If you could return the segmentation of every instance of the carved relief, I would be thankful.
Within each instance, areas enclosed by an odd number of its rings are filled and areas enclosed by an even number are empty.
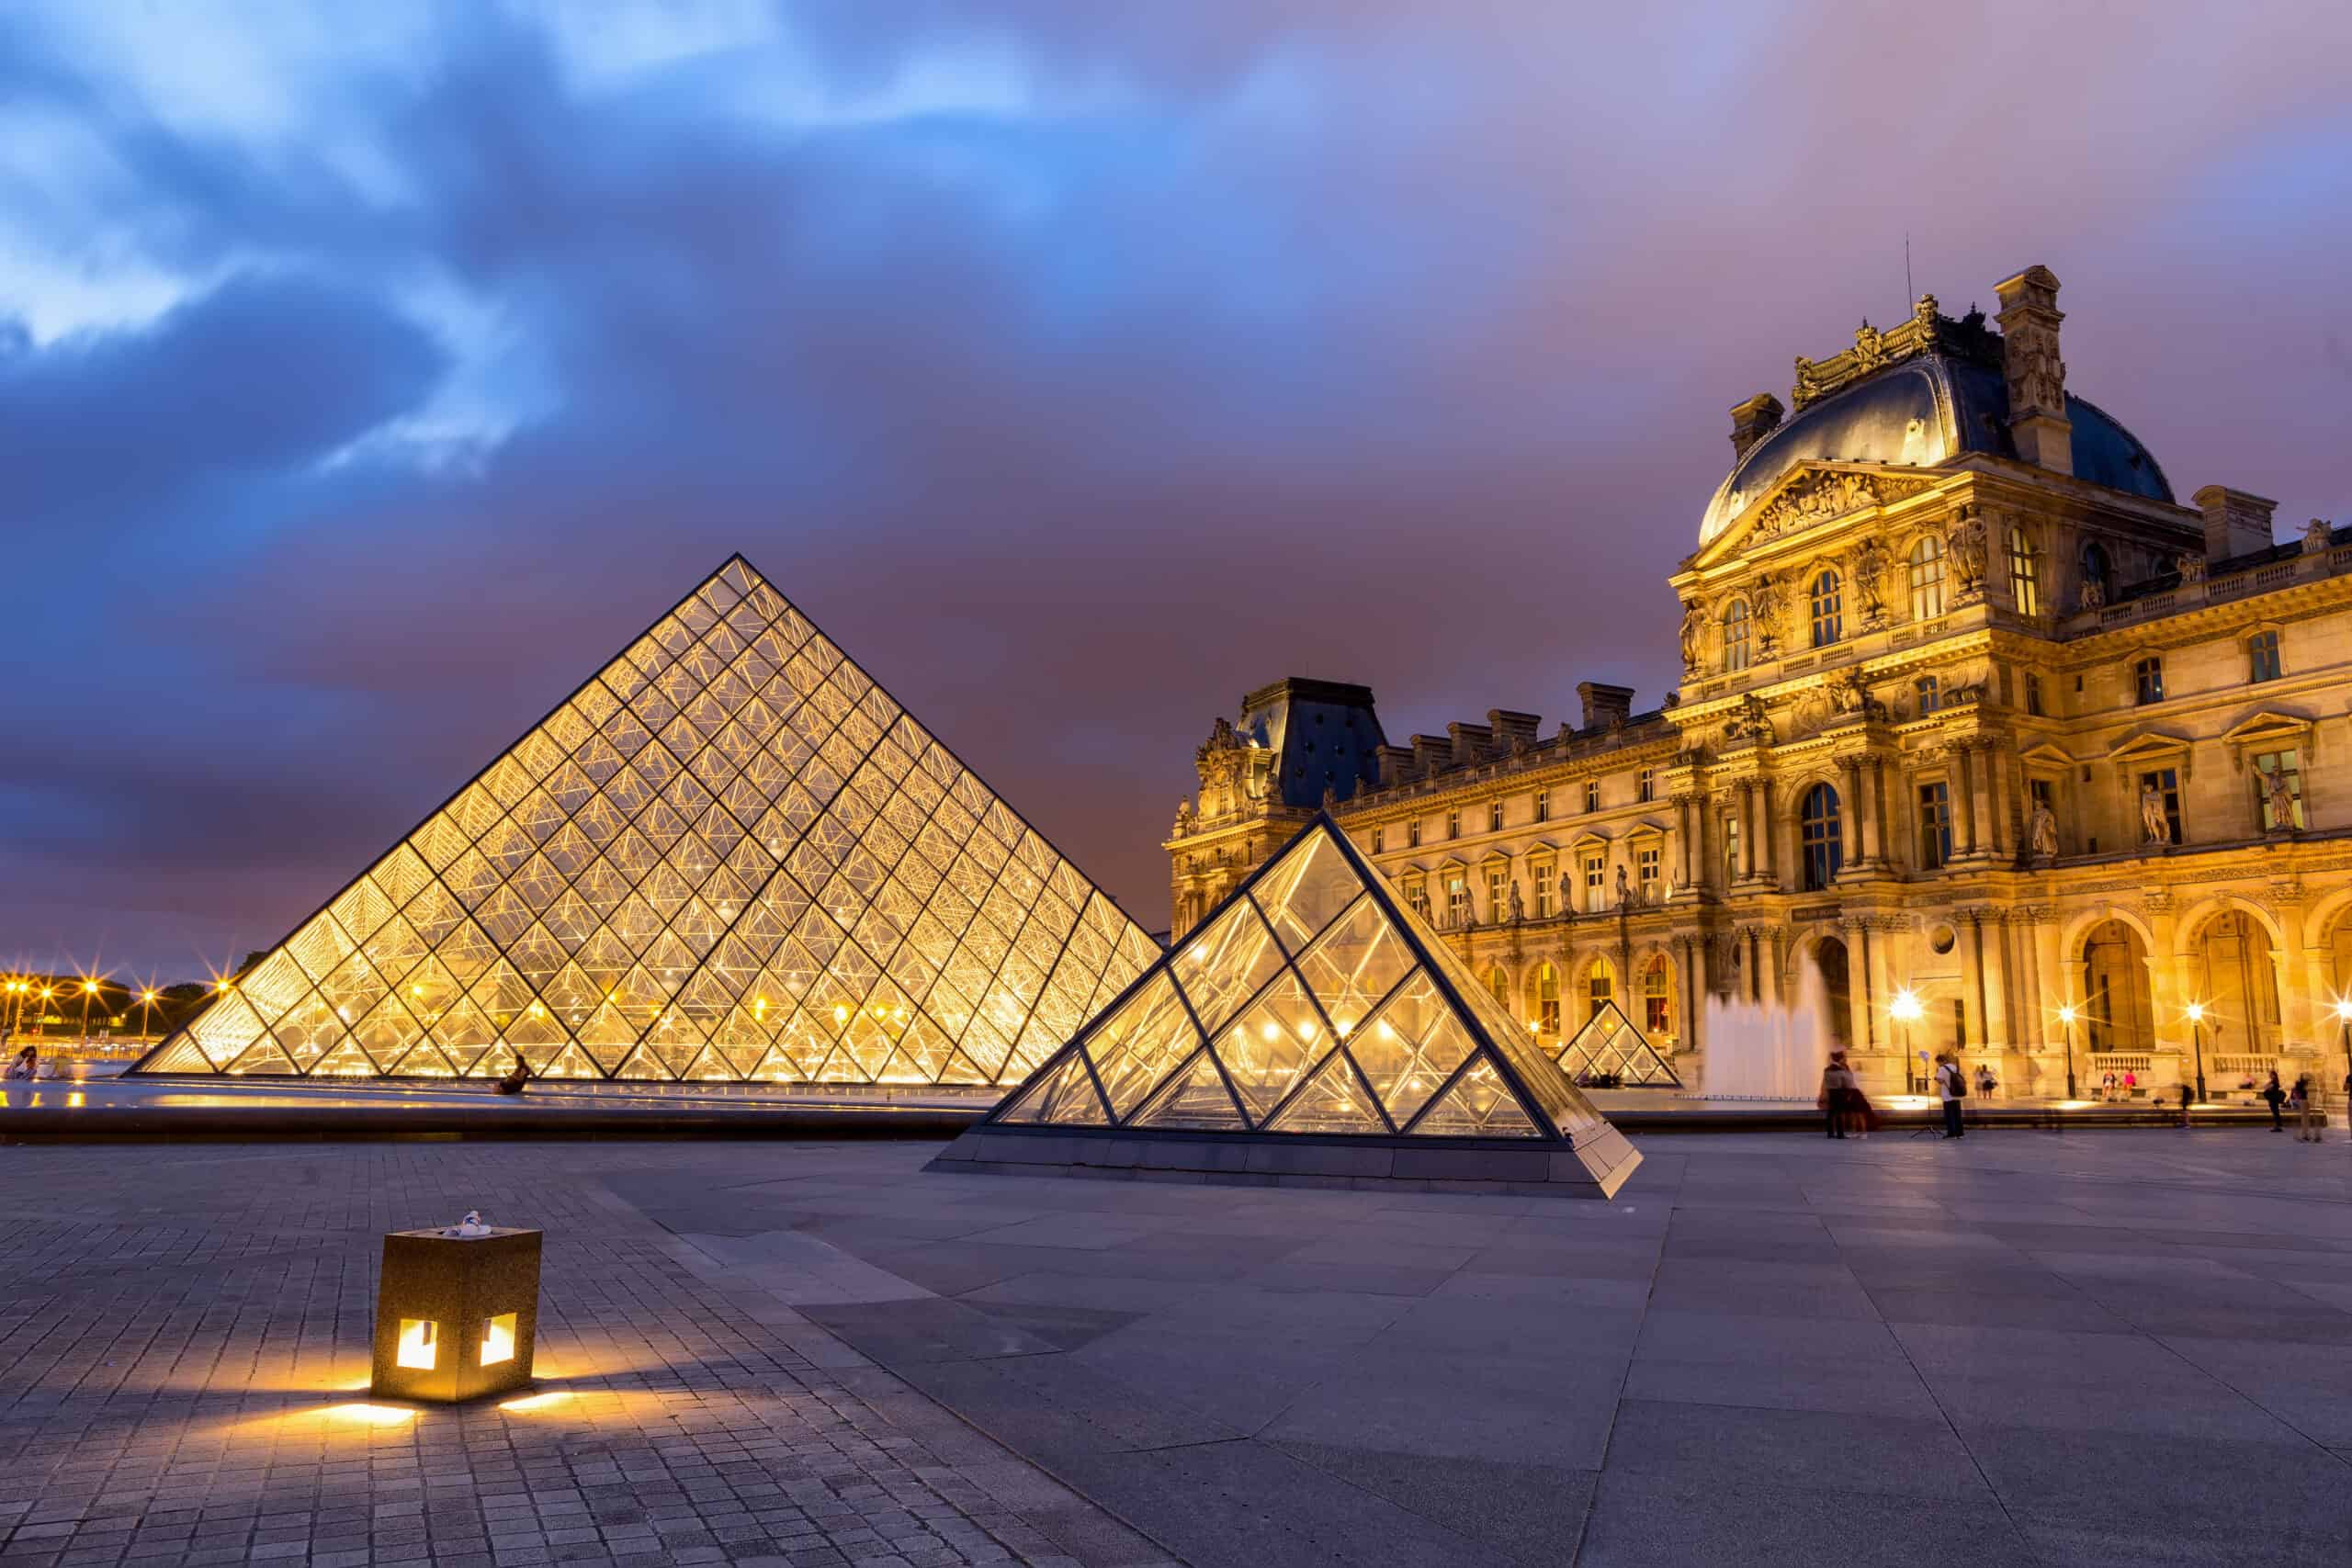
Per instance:
[[[2202,554],[2185,553],[2176,558],[2176,565],[2181,584],[2188,585],[2201,583],[2206,580],[2208,562]]]
[[[1781,580],[1768,572],[1758,578],[1750,593],[1751,626],[1756,643],[1756,657],[1758,661],[1768,661],[1778,657],[1778,648],[1787,601],[1787,592]]]
[[[1983,601],[1987,562],[1987,531],[1984,521],[1972,507],[1948,530],[1946,547],[1954,590],[1954,605],[1968,605]]]
[[[1883,583],[1892,558],[1883,542],[1874,536],[1865,539],[1855,551],[1849,563],[1849,573],[1858,614],[1864,631],[1874,631],[1883,628],[1887,619]]]

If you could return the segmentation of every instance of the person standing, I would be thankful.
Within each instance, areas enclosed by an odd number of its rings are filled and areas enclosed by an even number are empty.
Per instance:
[[[1826,1136],[1839,1139],[1847,1138],[1849,1121],[1859,1089],[1859,1082],[1848,1064],[1845,1051],[1832,1052],[1823,1076],[1819,1101],[1826,1117]]]
[[[1955,1056],[1948,1055],[1940,1059],[1936,1075],[1936,1085],[1940,1099],[1944,1122],[1943,1138],[1955,1139],[1964,1136],[1962,1116],[1962,1102],[1967,1093],[1967,1075]]]
[[[2272,1132],[2277,1133],[2283,1131],[2281,1107],[2287,1097],[2275,1066],[2268,1074],[2267,1080],[2260,1093],[2260,1097],[2269,1107],[2273,1119]]]
[[[2181,1130],[2190,1130],[2190,1110],[2192,1102],[2192,1092],[2190,1087],[2185,1082],[2178,1086],[2179,1126]]]
[[[2299,1112],[2298,1140],[2315,1144],[2323,1141],[2321,1132],[2324,1125],[2324,1120],[2319,1110],[2316,1081],[2310,1074],[2301,1075],[2294,1088],[2294,1098]]]

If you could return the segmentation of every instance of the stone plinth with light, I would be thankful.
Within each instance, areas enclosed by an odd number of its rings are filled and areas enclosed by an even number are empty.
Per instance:
[[[388,1234],[384,1240],[378,1299],[370,1395],[436,1402],[458,1402],[508,1393],[531,1384],[543,1232],[537,1230],[469,1224]]]

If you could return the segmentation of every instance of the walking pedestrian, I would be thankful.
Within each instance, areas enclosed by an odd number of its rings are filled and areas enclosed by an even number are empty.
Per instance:
[[[2190,1109],[2192,1101],[2192,1094],[2190,1087],[2185,1082],[2178,1086],[2179,1124],[2181,1130],[2188,1130],[2190,1126]]]
[[[1996,1089],[1998,1081],[1988,1064],[1979,1064],[1976,1074],[1976,1091],[1979,1098],[1990,1098]]]
[[[1962,1101],[1968,1093],[1966,1074],[1955,1056],[1948,1055],[1940,1059],[1936,1075],[1936,1085],[1941,1102],[1944,1123],[1943,1138],[1955,1139],[1964,1136],[1962,1118]]]
[[[2317,1087],[2312,1075],[2300,1075],[2294,1087],[2293,1097],[2299,1111],[2298,1141],[2322,1142],[2321,1130],[2324,1124],[2324,1117],[2319,1114]]]
[[[1818,1102],[1826,1116],[1826,1137],[1845,1139],[1853,1100],[1859,1095],[1859,1082],[1848,1064],[1846,1052],[1833,1051],[1824,1072]]]
[[[2283,1131],[2281,1107],[2287,1097],[2275,1066],[2269,1073],[2259,1097],[2268,1104],[2273,1119],[2272,1132],[2277,1133]]]

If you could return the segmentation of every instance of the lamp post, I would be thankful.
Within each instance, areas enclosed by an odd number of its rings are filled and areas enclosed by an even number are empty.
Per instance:
[[[2193,1001],[2186,1006],[2185,1012],[2192,1025],[2192,1036],[2195,1054],[2197,1099],[2203,1103],[2208,1098],[2201,1052],[2201,1025],[2206,1010],[2202,1002]]]
[[[1905,987],[1898,989],[1889,1005],[1890,1017],[1899,1024],[1905,1024],[1917,1021],[1923,1014],[1923,1009],[1917,995],[1911,988]],[[1906,1064],[1909,1060],[1907,1031],[1903,1031],[1898,1043],[1898,1052],[1902,1054]]]
[[[152,1009],[158,997],[158,992],[152,987],[142,987],[141,995],[142,1017],[141,1045],[147,1044],[152,1035]]]
[[[2345,1084],[2348,1093],[2352,1095],[2352,998],[2338,998],[2334,1004],[2334,1010],[2340,1025],[2340,1044],[2346,1057],[2347,1070]]]
[[[2074,1053],[2074,1027],[2077,1012],[2071,1003],[2065,1003],[2058,1010],[2058,1016],[2064,1027],[2066,1056],[2066,1097],[2071,1100],[2078,1098]]]
[[[81,1043],[86,1045],[88,1038],[88,1020],[91,1002],[98,988],[98,983],[96,979],[85,977],[81,981],[82,1004],[79,1031]]]

